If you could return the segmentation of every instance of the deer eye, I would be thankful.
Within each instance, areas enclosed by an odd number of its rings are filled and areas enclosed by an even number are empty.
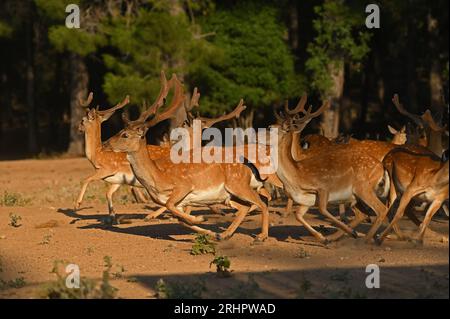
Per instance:
[[[127,133],[125,132],[121,134],[121,137],[124,138],[128,138],[129,137]]]

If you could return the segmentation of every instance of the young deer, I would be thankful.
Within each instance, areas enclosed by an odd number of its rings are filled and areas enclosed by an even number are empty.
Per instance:
[[[137,121],[126,120],[126,127],[107,142],[115,152],[127,152],[127,157],[137,178],[156,202],[163,205],[177,217],[187,222],[182,224],[198,232],[217,236],[222,239],[230,237],[245,217],[252,204],[256,205],[262,212],[262,232],[257,237],[260,241],[268,238],[269,216],[267,205],[263,202],[254,188],[262,187],[262,183],[249,167],[238,163],[225,164],[185,163],[174,164],[169,156],[153,160],[146,150],[146,140],[145,136],[148,128],[155,125],[165,118],[171,117],[176,109],[170,108],[158,115],[157,112],[158,108],[154,108],[141,115]],[[202,222],[204,218],[190,215],[184,212],[185,206],[201,206],[219,204],[226,204],[238,210],[236,218],[226,231],[219,235],[193,224]],[[174,99],[178,104],[183,102],[184,98],[183,87],[176,78]],[[166,84],[162,83],[162,90],[166,96],[169,90]],[[155,114],[150,120],[146,120],[151,114]]]
[[[299,206],[296,212],[296,218],[320,241],[327,242],[326,238],[310,226],[303,217],[310,207],[317,205],[321,213],[330,219],[341,229],[355,237],[356,233],[352,228],[342,223],[327,211],[328,203],[336,203],[355,202],[357,198],[373,209],[378,217],[366,237],[370,240],[386,215],[386,209],[374,192],[379,188],[381,183],[385,183],[386,175],[381,163],[370,156],[353,150],[348,144],[338,144],[314,155],[295,161],[293,154],[293,136],[300,133],[311,119],[321,114],[328,105],[326,101],[316,112],[311,113],[311,107],[304,112],[304,102],[300,109],[304,116],[297,117],[292,120],[280,118],[284,121],[279,130],[279,157],[277,174],[283,183],[288,194]]]
[[[399,197],[391,196],[391,201],[395,200],[395,204],[391,202],[391,210],[395,214],[392,219],[390,214],[388,215],[391,221],[389,225],[381,234],[377,234],[376,242],[380,245],[391,228],[395,226],[398,221],[403,215],[408,205],[413,198],[418,198],[423,201],[430,203],[424,219],[419,228],[419,231],[415,239],[422,244],[426,229],[433,216],[449,197],[449,167],[448,158],[443,160],[429,154],[419,154],[403,149],[395,149],[388,153],[383,161],[384,165],[388,171],[393,184],[391,192],[395,189],[396,195],[401,194]],[[398,208],[394,211],[397,205],[398,202]]]

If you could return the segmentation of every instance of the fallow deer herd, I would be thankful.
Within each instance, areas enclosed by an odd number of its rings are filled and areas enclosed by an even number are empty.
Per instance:
[[[146,139],[147,131],[162,121],[178,117],[181,112],[185,112],[184,119],[178,126],[186,130],[191,138],[185,149],[189,157],[207,147],[193,141],[194,122],[200,123],[200,132],[220,122],[236,118],[246,109],[242,99],[233,112],[213,119],[192,115],[192,109],[198,106],[200,94],[195,88],[190,100],[179,79],[174,74],[169,81],[161,71],[161,89],[154,103],[140,114],[138,119],[132,121],[123,115],[124,129],[104,143],[101,139],[101,124],[129,103],[129,97],[110,109],[89,108],[93,98],[92,92],[80,105],[87,108],[79,128],[85,134],[85,154],[95,169],[95,173],[84,181],[76,203],[78,210],[89,182],[102,179],[111,185],[106,193],[110,222],[117,223],[112,200],[114,192],[123,184],[131,186],[136,199],[142,202],[150,201],[159,206],[158,210],[149,214],[149,218],[156,218],[167,210],[185,226],[197,232],[212,235],[218,240],[231,237],[250,211],[257,210],[261,213],[261,232],[255,239],[261,242],[269,237],[270,188],[282,188],[288,199],[286,213],[293,212],[297,220],[318,240],[323,243],[335,240],[347,234],[356,238],[360,235],[354,229],[373,213],[375,218],[365,237],[366,241],[381,244],[392,228],[399,240],[405,238],[397,223],[405,213],[420,229],[412,239],[421,243],[432,216],[441,208],[448,214],[449,169],[448,158],[448,124],[443,125],[428,110],[421,116],[410,113],[401,103],[397,94],[392,100],[398,111],[413,121],[414,128],[388,129],[394,136],[391,142],[373,140],[341,139],[331,140],[317,134],[301,137],[302,131],[312,119],[319,117],[330,104],[327,100],[314,112],[312,106],[306,107],[307,97],[303,96],[295,108],[290,108],[286,102],[283,110],[275,112],[277,122],[269,127],[276,131],[276,165],[274,171],[269,173],[260,169],[268,159],[271,147],[260,140],[212,149],[216,152],[242,153],[240,161],[204,162],[174,162],[170,154],[175,141],[167,139],[160,145],[148,145]],[[191,215],[191,211],[206,207],[216,212],[220,206],[237,210],[232,224],[220,234],[199,226],[206,220],[203,216]],[[314,207],[339,229],[333,234],[325,236],[309,224],[304,215]],[[350,223],[344,215],[345,207],[351,207],[354,216]],[[257,159],[251,159],[249,154],[251,146],[258,148]],[[338,206],[342,216],[335,216],[329,211],[332,206]],[[170,103],[166,108],[165,100],[172,89],[174,93]],[[422,223],[416,215],[424,211],[423,206],[428,204]]]

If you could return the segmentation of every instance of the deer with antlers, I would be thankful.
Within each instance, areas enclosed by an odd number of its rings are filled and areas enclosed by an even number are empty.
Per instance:
[[[422,201],[430,203],[418,232],[414,239],[422,244],[426,229],[433,216],[449,197],[449,167],[448,158],[443,157],[442,159],[430,154],[419,154],[403,149],[394,149],[388,153],[383,161],[384,165],[388,171],[393,183],[391,192],[395,190],[396,194],[401,196],[394,196],[395,203],[391,203],[391,213],[388,215],[391,221],[389,225],[381,234],[377,234],[376,242],[381,244],[391,228],[395,226],[404,213],[408,205],[415,197]]]
[[[256,171],[241,163],[173,163],[169,156],[153,160],[146,150],[146,140],[145,136],[148,129],[174,114],[177,106],[185,100],[182,84],[175,78],[174,107],[170,107],[158,114],[159,107],[151,108],[145,112],[135,121],[131,121],[125,118],[126,127],[108,141],[108,145],[116,152],[126,152],[128,159],[137,178],[156,202],[164,206],[173,214],[180,219],[181,223],[197,232],[209,234],[221,239],[229,238],[243,220],[253,204],[257,206],[262,212],[262,231],[257,237],[258,241],[268,238],[269,218],[268,206],[263,202],[254,188],[262,187],[262,182]],[[237,215],[228,229],[219,235],[195,225],[204,221],[203,216],[193,216],[183,211],[186,206],[200,206],[218,204],[223,203],[237,209]],[[168,85],[163,82],[160,87],[164,98],[168,93]],[[152,119],[147,119],[152,115]]]
[[[302,223],[312,235],[322,242],[327,242],[327,239],[308,224],[303,217],[310,207],[317,205],[321,214],[333,221],[338,227],[352,236],[356,236],[356,232],[350,227],[344,224],[329,213],[327,207],[329,203],[354,203],[357,198],[370,207],[376,214],[377,218],[366,237],[369,241],[384,219],[387,209],[377,197],[376,192],[382,185],[386,185],[387,174],[380,162],[368,155],[354,150],[347,144],[337,144],[332,147],[327,147],[310,156],[302,158],[298,155],[303,155],[297,150],[298,145],[293,145],[294,136],[298,136],[310,120],[319,115],[329,105],[326,101],[315,113],[310,106],[305,112],[306,95],[304,96],[298,106],[293,110],[286,113],[297,114],[292,118],[278,116],[278,120],[282,123],[279,129],[279,162],[277,174],[283,183],[288,194],[299,206],[295,214],[298,221]],[[303,112],[303,117],[298,116]],[[386,193],[385,186],[383,188]]]
[[[93,98],[92,91],[85,102],[80,100],[80,105],[87,108],[86,116],[82,120],[79,126],[79,130],[85,134],[85,152],[86,156],[95,169],[95,173],[84,180],[75,206],[76,210],[80,207],[85,193],[89,183],[98,180],[103,180],[111,184],[106,194],[108,205],[109,214],[112,223],[116,221],[112,198],[114,193],[124,184],[132,186],[133,190],[141,202],[148,202],[147,198],[141,193],[142,186],[139,181],[135,178],[125,153],[119,153],[108,150],[102,145],[101,136],[101,124],[112,116],[114,112],[126,106],[129,102],[128,95],[122,102],[111,108],[106,110],[99,110],[99,108],[89,108]],[[148,152],[154,159],[170,153],[170,148],[153,145],[147,145]],[[157,212],[152,214],[158,215],[164,211],[161,207]],[[167,82],[164,74],[161,74],[161,81]],[[155,104],[150,107],[153,109],[161,105]],[[158,99],[156,103],[163,103],[162,99]],[[172,85],[172,81],[167,85]]]
[[[417,144],[425,146],[438,156],[441,156],[443,152],[448,148],[448,127],[441,125],[435,121],[430,110],[428,109],[420,116],[412,113],[407,110],[399,100],[398,94],[395,94],[392,101],[399,112],[409,118],[417,127],[419,131],[416,130],[410,131],[407,137],[410,144]],[[420,134],[424,132],[424,137]],[[447,138],[444,137],[445,134]]]

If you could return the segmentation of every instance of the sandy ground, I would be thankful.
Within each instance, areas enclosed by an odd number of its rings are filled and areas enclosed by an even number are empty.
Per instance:
[[[56,259],[79,265],[82,277],[101,280],[105,255],[112,259],[111,284],[118,289],[117,296],[121,298],[155,298],[155,284],[161,278],[175,291],[184,296],[239,298],[269,297],[280,298],[449,298],[449,272],[448,219],[438,215],[430,225],[437,234],[427,234],[424,246],[418,246],[411,242],[388,239],[381,247],[366,244],[362,239],[344,238],[325,247],[316,243],[292,217],[283,218],[271,212],[270,240],[261,244],[253,244],[253,238],[259,231],[259,217],[257,213],[249,216],[231,239],[217,244],[217,255],[227,255],[231,263],[232,277],[220,278],[210,264],[214,257],[210,254],[193,256],[189,253],[195,236],[167,213],[155,220],[145,219],[151,205],[134,204],[128,188],[123,186],[115,195],[115,210],[124,217],[125,223],[111,227],[105,226],[106,207],[104,182],[94,182],[88,189],[82,209],[75,212],[72,208],[82,179],[94,171],[86,159],[0,161],[0,280],[4,283],[0,291],[0,298],[39,298],[43,293],[43,285],[56,280],[56,275],[50,272]],[[380,289],[368,289],[365,285],[368,264],[377,264],[380,269]],[[207,212],[208,228],[218,231],[232,220],[234,214],[220,215]],[[323,225],[323,230],[333,232],[332,227],[313,212],[306,217],[316,226]],[[406,231],[415,231],[417,227],[405,219],[400,226]],[[20,216],[19,227],[12,227],[10,214]],[[363,233],[370,224],[366,224],[357,229]],[[20,288],[14,288],[10,282],[20,282]]]

